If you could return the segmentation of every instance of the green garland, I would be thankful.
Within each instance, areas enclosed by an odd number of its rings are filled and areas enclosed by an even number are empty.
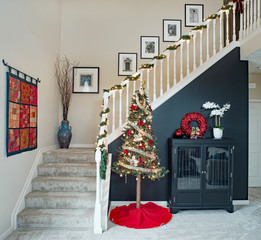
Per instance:
[[[97,137],[97,142],[98,144],[99,140],[107,137],[107,132],[108,131],[104,130],[104,134],[99,134]]]
[[[154,67],[154,64],[145,64],[141,65],[139,69],[150,69]]]
[[[206,20],[211,19],[216,19],[220,17],[220,15],[218,14],[212,14],[211,16],[210,14]]]
[[[125,79],[125,80],[134,81],[138,80],[140,77],[140,75],[138,75],[134,77],[132,76],[127,76]]]
[[[100,170],[100,178],[104,180],[106,177],[106,172],[107,164],[108,154],[106,150],[102,150],[101,155]]]
[[[108,125],[108,119],[106,117],[105,121],[103,121],[99,124],[99,128],[100,127],[107,125]]]
[[[100,112],[102,113],[98,114],[100,115],[101,118],[103,114],[106,114],[110,112],[110,109],[108,108],[106,109]]]
[[[180,44],[178,45],[172,45],[167,47],[166,50],[176,50],[179,46],[180,48]]]
[[[207,25],[202,25],[194,27],[191,31],[193,31],[202,30],[207,28]]]
[[[122,89],[126,87],[126,85],[116,85],[114,86],[109,89],[103,89],[104,92],[110,92],[114,90],[118,90]]]
[[[179,39],[184,40],[189,40],[194,36],[190,35],[184,35]]]
[[[221,9],[219,10],[230,10],[234,7],[231,5],[223,5]]]
[[[167,57],[165,56],[167,55],[162,54],[154,57],[152,58],[154,59],[161,60]]]

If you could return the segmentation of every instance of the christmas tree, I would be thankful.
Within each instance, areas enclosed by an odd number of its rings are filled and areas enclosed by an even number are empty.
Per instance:
[[[140,208],[140,198],[141,192],[140,188],[141,182],[141,176],[144,180],[145,176],[151,180],[159,179],[165,176],[168,171],[164,167],[160,167],[160,161],[157,155],[157,150],[155,144],[151,127],[152,123],[152,110],[150,106],[148,97],[144,88],[140,88],[142,89],[136,91],[132,99],[132,103],[130,107],[130,111],[129,115],[124,132],[123,137],[124,142],[119,151],[119,156],[118,161],[114,163],[112,170],[121,176],[130,174],[136,176],[137,184],[136,208]]]

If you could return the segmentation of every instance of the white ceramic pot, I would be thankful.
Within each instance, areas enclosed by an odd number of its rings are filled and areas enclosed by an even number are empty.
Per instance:
[[[221,139],[223,135],[223,129],[217,128],[213,128],[213,134],[215,139]]]

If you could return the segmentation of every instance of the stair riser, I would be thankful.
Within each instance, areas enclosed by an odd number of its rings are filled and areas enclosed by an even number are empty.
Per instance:
[[[94,208],[95,204],[95,200],[90,199],[86,198],[40,198],[42,197],[36,198],[26,197],[25,200],[25,207],[28,208],[33,208],[52,209],[77,209]]]
[[[65,154],[54,155],[50,153],[43,153],[43,162],[46,163],[95,163],[95,159],[93,151],[92,153],[82,154],[73,155]]]
[[[67,227],[72,228],[87,228],[91,226],[93,226],[93,216],[90,216],[82,218],[71,216],[65,216],[67,217],[61,216],[55,216],[51,215],[47,216],[30,216],[22,217],[18,215],[17,219],[18,227],[21,228],[63,228]]]
[[[74,192],[78,192],[95,191],[96,187],[94,183],[82,182],[68,182],[46,181],[48,182],[42,181],[35,181],[33,182],[32,183],[32,190],[35,191],[55,191],[60,192],[64,191],[69,192],[67,191]]]
[[[80,167],[38,167],[38,176],[54,176],[52,177],[59,176],[78,177],[96,176],[96,169],[92,168],[92,169]]]

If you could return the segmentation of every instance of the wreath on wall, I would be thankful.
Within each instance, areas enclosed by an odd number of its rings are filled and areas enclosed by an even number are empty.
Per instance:
[[[184,136],[185,134],[187,137],[196,136],[202,136],[206,133],[207,129],[207,121],[203,115],[199,113],[195,112],[191,112],[193,113],[189,113],[184,116],[181,121],[181,126],[176,130],[174,135],[179,138]],[[191,127],[190,125],[193,121],[197,122],[198,125],[196,129]]]

